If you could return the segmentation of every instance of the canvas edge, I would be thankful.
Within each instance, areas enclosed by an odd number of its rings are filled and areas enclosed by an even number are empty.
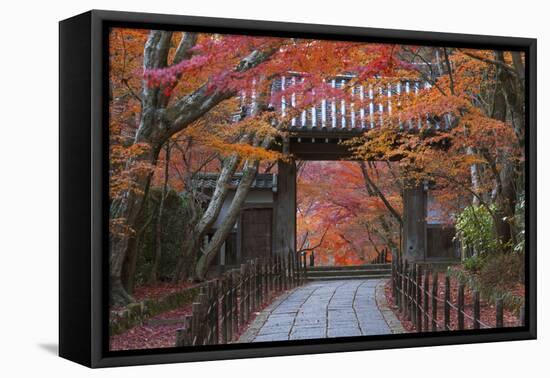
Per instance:
[[[536,129],[536,40],[531,38],[521,38],[379,29],[290,23],[212,18],[92,10],[84,15],[91,14],[90,40],[92,44],[90,62],[80,62],[91,66],[91,114],[89,122],[92,140],[90,174],[92,193],[90,198],[74,197],[73,201],[90,201],[91,241],[88,252],[90,279],[88,287],[90,294],[90,314],[88,325],[82,323],[77,331],[86,340],[86,330],[91,338],[88,359],[67,353],[60,336],[60,352],[61,356],[92,367],[101,367],[259,357],[379,349],[430,346],[533,339],[536,335],[536,209]],[[104,287],[102,283],[105,277],[104,241],[105,237],[103,228],[105,211],[103,207],[104,161],[105,135],[101,132],[107,128],[103,114],[104,100],[102,89],[103,79],[103,28],[106,22],[135,23],[177,26],[193,25],[208,28],[225,28],[244,33],[250,30],[259,30],[268,32],[303,33],[324,36],[328,35],[345,37],[351,35],[382,40],[393,40],[402,43],[415,43],[457,45],[500,48],[507,47],[527,50],[529,57],[529,165],[529,225],[529,248],[533,251],[529,264],[529,296],[528,329],[511,332],[494,332],[486,334],[458,335],[423,335],[385,340],[351,341],[334,340],[330,343],[315,343],[315,339],[306,345],[262,346],[213,351],[179,352],[125,356],[104,356],[103,346],[105,342],[103,308]],[[61,253],[61,230],[60,226],[60,330],[70,328],[61,324],[62,312],[61,267],[65,254]],[[60,160],[60,187],[68,184],[67,179],[62,177]],[[60,146],[61,150],[63,128],[60,120]],[[83,99],[76,97],[71,100],[77,102]],[[63,110],[60,99],[60,115]]]

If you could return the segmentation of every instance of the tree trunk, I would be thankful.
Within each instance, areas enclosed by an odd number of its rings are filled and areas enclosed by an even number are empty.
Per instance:
[[[478,164],[475,163],[470,165],[470,177],[472,186],[472,190],[478,195],[480,196],[484,193],[481,193],[480,188],[480,182],[481,182],[478,168]],[[479,198],[476,196],[472,196],[472,203],[477,206],[479,205]],[[466,152],[469,155],[474,155],[475,153],[472,147],[467,147]]]
[[[134,190],[127,191],[123,196],[113,201],[111,205],[110,217],[111,221],[115,221],[118,225],[111,228],[110,237],[110,265],[111,305],[124,305],[133,301],[133,298],[127,293],[122,284],[121,276],[123,264],[129,249],[129,240],[135,231],[138,216],[145,200],[148,190],[152,172],[135,174],[133,178],[135,185],[143,189],[138,191]],[[134,159],[130,164],[134,164],[144,162],[151,164],[156,161],[156,157],[153,151],[153,156],[147,153],[147,156]]]
[[[510,251],[512,247],[512,236],[511,221],[515,212],[516,194],[514,189],[515,173],[513,158],[509,153],[502,153],[499,157],[501,167],[499,175],[497,179],[498,187],[496,193],[496,204],[497,208],[493,215],[497,237],[504,251]],[[507,71],[497,65],[497,84],[495,90],[492,117],[505,123],[508,111],[508,104],[505,91],[506,83],[509,79]],[[496,60],[504,62],[503,52],[497,50],[495,53]]]
[[[136,233],[135,237],[131,238],[129,241],[129,251],[123,264],[121,275],[122,284],[126,291],[129,295],[133,295],[135,284],[135,274],[137,262],[138,253],[139,233]]]
[[[133,159],[127,164],[133,187],[111,203],[111,220],[115,220],[117,224],[122,225],[123,232],[110,232],[110,304],[115,305],[124,305],[134,300],[123,287],[121,277],[122,267],[128,252],[128,235],[135,229],[136,219],[144,200],[151,180],[152,172],[143,173],[141,169],[132,173],[131,168],[143,163],[155,166],[160,148],[172,135],[181,131],[221,102],[235,95],[237,90],[223,86],[217,87],[211,83],[207,83],[168,107],[170,94],[163,86],[158,87],[150,86],[144,79],[142,94],[142,115],[134,143],[147,147],[148,151],[141,156]],[[151,31],[144,49],[144,70],[167,67],[172,36],[172,32],[164,31]],[[274,46],[264,51],[254,50],[235,67],[234,72],[243,72],[255,67],[268,59],[278,50]],[[190,49],[197,39],[180,43],[175,55],[176,59],[186,59],[190,57]]]
[[[188,264],[194,267],[199,252],[201,248],[201,243],[204,237],[208,232],[218,217],[221,211],[229,190],[230,183],[241,160],[238,154],[234,154],[224,160],[221,173],[218,177],[214,191],[207,208],[188,236],[188,240],[184,247],[176,267],[175,280],[180,281],[186,277],[189,270]],[[240,143],[245,143],[249,141],[250,135],[245,135],[240,139]]]
[[[162,220],[163,216],[168,184],[169,174],[170,150],[170,141],[165,146],[165,155],[164,178],[160,201],[159,202],[159,211],[158,209],[155,237],[155,253],[148,281],[149,284],[155,284],[158,280],[158,269],[162,255]]]
[[[241,207],[247,196],[252,183],[254,181],[259,164],[258,160],[250,162],[248,160],[244,169],[243,174],[230,207],[220,226],[216,231],[206,247],[203,253],[198,260],[196,268],[196,275],[199,280],[204,280],[208,269],[223,244],[227,238],[237,220]]]
[[[197,280],[204,280],[208,269],[214,260],[218,252],[230,233],[240,213],[241,208],[246,199],[248,193],[257,173],[260,161],[256,160],[251,161],[247,160],[243,169],[243,173],[235,194],[228,211],[220,226],[216,231],[197,261],[195,272]],[[272,136],[265,136],[260,146],[267,149],[270,145],[272,141]],[[257,147],[259,144],[255,136],[253,145]]]

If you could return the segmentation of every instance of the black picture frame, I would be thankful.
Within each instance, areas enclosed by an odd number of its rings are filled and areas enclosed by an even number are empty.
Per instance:
[[[260,21],[93,10],[60,22],[59,57],[60,176],[59,275],[59,356],[90,367],[101,367],[257,357],[458,344],[536,339],[536,58],[536,39],[336,26]],[[106,93],[108,86],[106,45],[108,29],[113,26],[159,29],[173,29],[240,34],[286,36],[456,47],[483,48],[524,51],[526,59],[526,192],[527,196],[526,217],[527,242],[526,281],[526,326],[514,328],[359,337],[252,344],[239,344],[113,352],[108,351],[107,285],[108,281],[108,160],[108,97]]]

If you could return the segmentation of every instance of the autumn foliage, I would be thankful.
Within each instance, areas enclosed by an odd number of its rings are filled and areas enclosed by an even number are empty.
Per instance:
[[[443,222],[451,224],[468,205],[484,206],[493,218],[498,248],[505,252],[518,245],[524,226],[517,205],[523,196],[525,119],[523,105],[524,58],[522,53],[343,41],[140,30],[112,28],[109,38],[109,111],[111,227],[111,271],[114,304],[130,302],[121,278],[132,256],[132,244],[137,240],[144,223],[139,214],[150,187],[180,192],[191,215],[185,232],[190,245],[183,246],[177,277],[203,279],[212,258],[226,236],[221,230],[206,247],[201,244],[223,202],[215,202],[215,196],[194,186],[194,179],[203,172],[217,173],[229,179],[236,172],[276,172],[276,161],[295,159],[281,145],[291,134],[290,121],[325,98],[359,104],[356,87],[372,88],[372,102],[379,105],[371,116],[375,121],[356,137],[343,143],[351,150],[349,162],[299,162],[297,251],[317,250],[320,264],[362,264],[386,247],[398,253],[401,247],[403,192],[405,185],[424,183],[430,187]],[[272,82],[284,75],[294,75],[290,84],[274,92]],[[332,87],[330,79],[346,73],[350,79],[340,88]],[[227,195],[227,183],[219,182],[220,199]]]

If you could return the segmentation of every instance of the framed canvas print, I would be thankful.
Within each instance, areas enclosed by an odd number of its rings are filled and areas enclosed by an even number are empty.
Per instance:
[[[535,173],[536,41],[532,39],[101,11],[92,11],[60,22],[60,356],[88,366],[96,367],[529,339],[536,338],[536,191]]]

